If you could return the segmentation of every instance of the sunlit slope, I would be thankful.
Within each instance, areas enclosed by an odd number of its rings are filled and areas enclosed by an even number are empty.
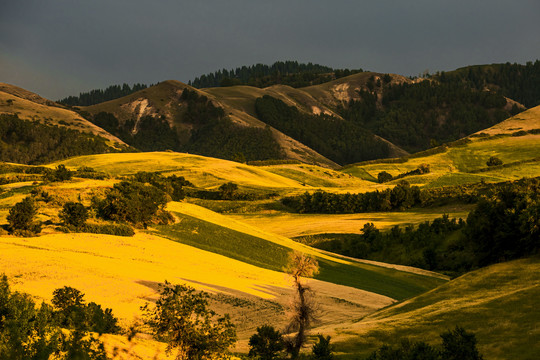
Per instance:
[[[434,275],[420,275],[415,272],[400,271],[390,267],[376,266],[334,256],[295,242],[289,239],[210,211],[196,205],[184,203],[170,203],[168,207],[181,221],[173,226],[157,226],[156,234],[174,240],[227,256],[265,268],[280,271],[285,267],[290,251],[298,250],[314,256],[320,261],[321,269],[317,279],[331,282],[381,294],[396,299],[404,299],[432,288],[445,281],[438,276]]]
[[[97,170],[117,176],[131,175],[141,171],[150,171],[183,176],[197,186],[206,187],[217,186],[230,181],[246,186],[274,188],[293,188],[302,186],[297,181],[268,172],[261,168],[249,166],[235,162],[219,159],[183,153],[165,152],[152,152],[150,153],[120,153],[95,155],[78,157],[59,162],[70,167],[89,166]]]
[[[89,234],[55,234],[31,238],[0,237],[0,271],[6,273],[17,290],[22,290],[41,299],[50,300],[54,289],[64,286],[72,286],[83,291],[88,299],[112,308],[122,319],[129,320],[140,314],[139,307],[156,296],[157,286],[165,280],[175,283],[185,283],[203,290],[237,296],[251,297],[276,301],[285,307],[286,301],[285,296],[292,294],[291,283],[283,273],[264,269],[196,248],[147,234],[138,234],[133,237],[123,237]],[[387,297],[328,283],[313,281],[313,285],[320,291],[322,297],[332,294],[367,307],[372,310],[389,304],[393,301]]]
[[[248,187],[278,188],[297,189],[301,191],[320,187],[339,188],[349,191],[357,192],[372,186],[372,182],[362,180],[341,172],[312,165],[297,164],[293,165],[251,166],[231,161],[183,153],[165,152],[151,152],[149,153],[124,153],[104,154],[76,157],[50,165],[55,166],[61,163],[69,167],[89,166],[97,170],[116,176],[132,175],[140,171],[153,171],[183,176],[197,186],[206,187],[214,187],[230,181]]]
[[[384,171],[388,172],[394,176],[417,169],[421,164],[428,164],[431,170],[430,174],[405,177],[411,183],[431,187],[455,185],[484,181],[495,182],[519,179],[519,178],[540,176],[540,130],[540,106],[519,114],[494,126],[467,138],[469,141],[463,144],[439,149],[437,154],[423,156],[415,155],[407,158],[402,162],[373,162],[346,167],[343,172],[365,179],[376,178],[379,172]],[[502,166],[488,167],[486,163],[492,155],[504,161]]]
[[[19,97],[11,93],[4,92],[0,86],[0,114],[9,114],[16,115],[21,119],[25,120],[36,121],[46,125],[55,126],[61,126],[80,131],[94,134],[110,140],[111,144],[124,144],[121,140],[83,118],[77,113],[57,106],[53,106],[54,103],[38,96],[32,97],[29,92],[19,88],[20,92],[13,92],[26,98]]]
[[[287,213],[265,214],[238,214],[226,215],[228,217],[286,237],[293,237],[327,233],[360,233],[363,227],[367,223],[373,223],[378,229],[386,231],[392,227],[397,225],[401,226],[416,225],[426,221],[432,221],[443,214],[447,214],[451,217],[466,219],[470,207],[446,207],[448,208],[424,209],[411,211],[366,213],[352,214],[297,214]]]
[[[369,352],[384,342],[393,343],[404,337],[431,342],[440,342],[438,334],[459,325],[476,334],[480,350],[487,359],[536,359],[540,348],[540,314],[538,310],[540,294],[540,258],[514,261],[495,265],[466,274],[435,289],[412,299],[379,311],[355,323],[336,329],[336,347],[350,353]]]

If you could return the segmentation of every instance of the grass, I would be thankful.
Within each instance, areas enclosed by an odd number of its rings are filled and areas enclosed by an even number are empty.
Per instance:
[[[173,226],[158,226],[155,234],[176,241],[233,258],[257,266],[281,272],[287,262],[289,252],[294,249],[309,253],[318,259],[321,267],[320,273],[317,279],[368,291],[401,300],[432,288],[445,281],[444,280],[389,268],[347,261],[333,257],[285,238],[261,231],[225,217],[193,205],[177,203],[170,207],[179,210],[174,214],[180,218],[180,223]]]
[[[336,329],[336,347],[345,353],[360,355],[366,355],[384,343],[394,343],[403,337],[434,343],[439,341],[438,334],[459,325],[476,334],[480,351],[484,354],[486,359],[532,359],[536,357],[540,340],[540,314],[537,309],[540,292],[540,258],[514,261],[495,265],[466,274],[431,291],[406,301],[379,311],[361,320]]]
[[[401,212],[391,212],[348,214],[285,214],[281,213],[269,214],[235,214],[227,215],[227,217],[236,220],[255,226],[263,230],[272,232],[287,237],[292,237],[326,233],[360,233],[365,223],[372,222],[379,229],[386,230],[395,225],[414,225],[437,218],[446,213],[451,217],[462,218],[466,218],[471,206],[454,206],[429,209],[417,209]]]

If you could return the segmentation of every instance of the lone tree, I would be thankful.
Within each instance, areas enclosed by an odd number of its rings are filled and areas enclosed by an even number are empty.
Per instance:
[[[214,319],[218,315],[208,307],[208,295],[203,292],[196,292],[194,288],[183,285],[173,285],[166,282],[161,288],[160,298],[156,301],[154,308],[150,308],[148,303],[141,308],[144,313],[144,322],[151,330],[155,338],[167,343],[167,352],[171,352],[173,348],[177,350],[177,359],[181,360],[185,359],[196,360],[211,359],[226,352],[227,348],[236,341],[236,330],[228,315]]]
[[[275,330],[274,327],[268,325],[264,325],[257,328],[257,333],[251,336],[249,342],[250,350],[248,355],[251,357],[256,357],[261,360],[273,360],[281,358],[281,352],[284,350],[285,346],[282,336],[279,331]]]
[[[315,307],[312,297],[312,292],[310,287],[305,284],[303,278],[310,278],[317,274],[319,270],[318,262],[312,257],[299,252],[293,252],[290,256],[288,264],[285,270],[292,278],[296,292],[296,296],[291,307],[291,317],[290,322],[287,328],[287,332],[296,332],[296,335],[286,340],[286,346],[288,351],[293,359],[297,358],[302,347],[306,340],[306,334],[307,330],[314,319]]]
[[[34,233],[39,233],[41,230],[41,225],[34,221],[37,214],[37,207],[32,197],[27,197],[21,201],[22,202],[17,203],[11,208],[7,217],[8,224],[12,232],[23,231],[28,231]]]

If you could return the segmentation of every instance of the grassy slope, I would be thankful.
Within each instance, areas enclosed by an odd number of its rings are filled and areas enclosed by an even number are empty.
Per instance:
[[[408,338],[436,343],[440,342],[438,334],[458,325],[476,333],[480,351],[484,354],[486,359],[535,359],[539,351],[540,337],[538,302],[540,295],[540,258],[514,261],[490,266],[464,275],[420,296],[379,311],[357,322],[336,329],[336,347],[350,353],[368,353],[385,342],[395,343],[401,338]]]
[[[228,217],[256,226],[264,230],[271,231],[277,234],[289,237],[293,237],[326,233],[360,233],[364,225],[369,222],[373,223],[379,229],[384,230],[388,230],[393,226],[399,224],[400,226],[415,225],[438,218],[443,214],[447,214],[452,218],[466,218],[471,206],[456,206],[431,209],[426,209],[398,212],[363,213],[359,214],[282,214],[278,213],[272,214],[236,214],[228,215]]]
[[[184,203],[171,203],[168,208],[182,220],[178,225],[158,227],[158,234],[167,238],[221,254],[262,267],[280,271],[286,264],[288,253],[292,250],[296,250],[316,256],[319,260],[322,269],[317,279],[354,287],[398,299],[407,298],[444,282],[440,279],[367,264],[359,263],[332,256],[288,239],[212,212],[196,205]]]
[[[386,171],[394,176],[415,169],[422,164],[430,165],[431,173],[420,176],[411,176],[404,178],[412,184],[434,187],[471,183],[483,181],[495,182],[519,179],[524,176],[531,177],[540,176],[540,135],[529,134],[522,136],[509,136],[514,132],[522,130],[540,129],[540,106],[519,114],[491,128],[480,132],[498,136],[483,139],[475,137],[469,138],[473,141],[465,145],[448,148],[445,152],[428,156],[412,158],[403,163],[383,163],[361,164],[343,169],[344,172],[365,179],[372,177],[376,178],[379,172]],[[492,155],[501,159],[506,166],[487,169],[486,162]]]
[[[68,128],[98,135],[107,139],[113,144],[125,144],[120,140],[112,135],[83,118],[78,114],[72,111],[63,108],[40,103],[18,97],[10,93],[0,91],[0,114],[16,114],[21,119],[35,121],[48,125],[53,125],[64,126]],[[8,100],[12,100],[12,104],[8,104]]]

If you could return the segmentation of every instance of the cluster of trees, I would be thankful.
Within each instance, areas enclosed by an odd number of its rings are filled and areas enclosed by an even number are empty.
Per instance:
[[[258,64],[250,66],[244,66],[234,69],[229,70],[225,69],[197,77],[192,81],[188,82],[189,85],[198,88],[202,88],[237,85],[246,85],[258,87],[264,87],[277,84],[284,84],[296,87],[306,86],[315,83],[319,83],[331,80],[330,73],[334,70],[329,67],[311,63],[305,64],[294,61],[278,61],[271,65]]]
[[[103,90],[104,89],[95,89],[88,92],[79,93],[79,96],[69,96],[58,101],[59,103],[70,106],[88,106],[119,98],[130,94],[147,88],[147,85],[138,83],[131,86],[125,83],[121,85],[112,85]]]
[[[377,177],[379,183],[382,183],[394,180],[403,178],[408,176],[417,175],[421,175],[426,174],[430,172],[430,168],[429,164],[421,164],[417,169],[413,170],[393,176],[389,173],[385,171],[380,171]]]
[[[467,219],[467,226],[464,230],[465,243],[470,243],[474,252],[476,266],[484,266],[496,262],[509,260],[538,253],[540,249],[540,179],[536,178],[523,181],[519,187],[509,184],[498,189],[492,194],[481,198],[477,206],[469,215]]]
[[[430,148],[437,144],[450,142],[491,126],[509,117],[511,113],[505,110],[506,100],[502,95],[494,92],[480,91],[458,82],[439,82],[426,80],[418,83],[410,84],[406,83],[394,84],[380,82],[374,86],[381,87],[376,91],[382,93],[382,101],[378,100],[376,93],[371,91],[360,91],[361,100],[352,100],[347,104],[338,108],[338,112],[346,119],[359,125],[403,148],[410,152],[414,152]]]
[[[52,305],[44,303],[37,307],[30,295],[11,291],[7,278],[4,274],[0,279],[0,358],[8,360],[24,360],[57,359],[106,360],[107,356],[103,343],[89,332],[106,333],[116,333],[120,330],[111,309],[104,309],[99,305],[93,302],[85,304],[84,295],[76,289],[69,287],[55,290],[53,294]],[[61,330],[69,328],[69,332]]]
[[[267,95],[256,99],[255,105],[258,118],[275,128],[310,147],[326,157],[340,164],[347,164],[365,160],[388,157],[391,149],[387,143],[377,138],[369,131],[358,124],[351,121],[344,121],[328,115],[313,115],[301,112],[298,108],[286,104],[280,100]]]
[[[464,251],[459,247],[453,247],[455,243],[448,239],[459,238],[460,231],[465,227],[466,223],[461,219],[450,219],[447,214],[435,219],[431,222],[427,221],[422,223],[416,227],[412,225],[401,227],[396,225],[386,232],[381,231],[375,227],[373,223],[367,223],[361,230],[361,234],[325,234],[309,236],[305,240],[311,245],[321,249],[352,257],[379,261],[417,267],[434,271],[444,271],[450,273],[460,273],[470,268],[472,264],[466,264],[465,268],[462,268],[463,259],[470,259],[471,255],[469,251],[466,256],[461,256],[462,260],[456,263],[457,253],[464,255]]]
[[[371,212],[401,210],[410,208],[419,205],[423,202],[420,189],[416,186],[412,186],[404,180],[401,180],[394,188],[385,190],[355,194],[339,194],[331,193],[320,190],[312,194],[307,192],[299,196],[287,197],[282,200],[283,204],[294,209],[297,213],[325,213],[329,214],[344,213],[352,213]]]
[[[380,231],[371,223],[365,224],[361,234],[325,234],[311,237],[307,240],[316,247],[349,256],[413,266],[436,271],[442,271],[452,274],[460,274],[472,269],[503,261],[534,255],[540,253],[540,179],[535,178],[491,188],[482,195],[478,195],[478,206],[468,214],[467,221],[451,219],[446,215],[431,222],[424,222],[417,227],[407,226],[403,229],[396,225],[387,232]]]
[[[119,151],[107,145],[107,140],[101,137],[88,133],[84,133],[64,127],[56,126],[49,126],[37,122],[22,120],[15,115],[10,115],[2,114],[0,117],[0,161],[27,164],[42,164],[64,159],[69,157],[102,153],[114,152]]]
[[[448,83],[456,82],[463,83],[477,90],[481,90],[489,88],[530,108],[540,105],[540,60],[536,60],[533,64],[532,60],[524,65],[515,63],[496,64],[490,65],[471,66],[463,68],[450,72],[442,72],[435,75],[434,78],[441,82]]]
[[[166,193],[153,185],[134,181],[123,181],[114,185],[113,188],[107,190],[104,198],[92,198],[92,205],[96,210],[97,217],[107,220],[123,223],[129,223],[146,228],[148,224],[155,223],[166,224],[172,221],[172,215],[166,211],[164,209],[168,199]]]

